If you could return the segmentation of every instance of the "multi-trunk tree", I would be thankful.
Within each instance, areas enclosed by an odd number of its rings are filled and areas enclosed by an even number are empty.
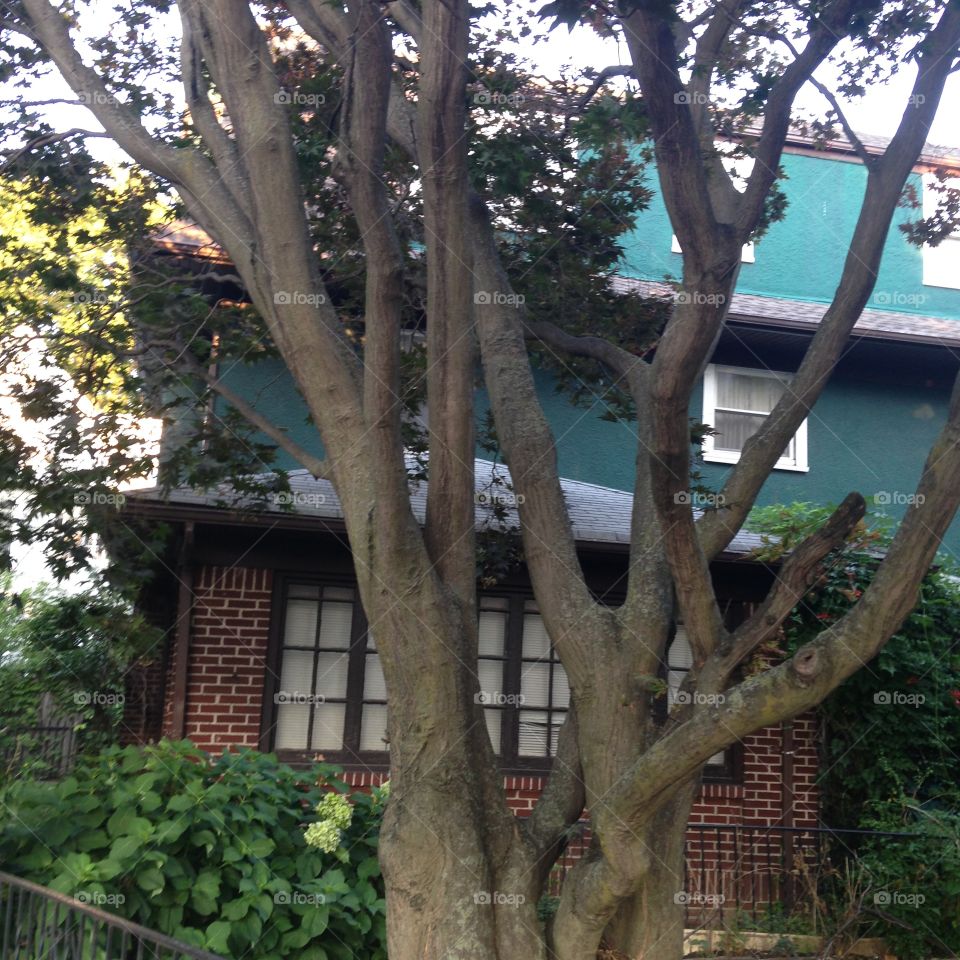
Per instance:
[[[723,624],[708,567],[738,531],[780,454],[814,404],[872,291],[887,231],[959,53],[960,3],[919,2],[550,3],[539,14],[622,36],[631,65],[592,73],[581,86],[550,86],[498,51],[501,31],[481,32],[464,0],[248,3],[231,0],[119,3],[112,24],[102,24],[85,3],[7,0],[0,20],[8,77],[53,68],[140,172],[118,194],[70,165],[87,132],[43,123],[35,92],[12,104],[22,124],[5,175],[39,192],[60,244],[42,276],[74,291],[83,279],[62,267],[72,248],[61,235],[80,208],[102,209],[108,229],[130,230],[130,251],[149,229],[145,192],[172,190],[188,216],[216,239],[253,308],[216,321],[223,336],[196,336],[211,324],[188,289],[131,253],[137,283],[107,283],[65,317],[8,264],[6,326],[56,346],[51,368],[33,368],[8,346],[21,404],[71,456],[40,463],[15,429],[5,426],[4,482],[28,491],[62,550],[71,550],[68,489],[145,466],[138,449],[102,440],[120,435],[133,388],[154,413],[208,392],[314,473],[332,479],[342,503],[364,608],[377,638],[388,689],[392,793],[379,847],[388,894],[390,954],[395,958],[593,958],[602,940],[631,957],[680,957],[684,828],[705,760],[738,738],[811,708],[877,652],[906,615],[960,498],[960,392],[924,469],[917,493],[873,582],[849,611],[779,667],[739,680],[736,668],[771,638],[865,509],[856,492],[785,560],[773,590],[752,618],[731,632]],[[815,133],[842,126],[868,170],[867,188],[836,294],[790,386],[729,475],[715,509],[697,518],[690,509],[690,394],[724,323],[744,244],[785,213],[776,180],[798,93],[818,84],[829,106]],[[478,700],[474,505],[475,387],[479,368],[518,501],[524,557],[548,632],[570,680],[571,704],[547,787],[527,820],[510,813]],[[554,439],[535,390],[530,355],[564,357],[568,378],[607,384],[636,428],[636,476],[627,598],[616,609],[597,603],[584,583],[558,478]],[[672,305],[617,298],[606,287],[621,237],[645,199],[635,164],[650,152],[684,261]],[[238,348],[276,351],[303,395],[325,452],[322,459],[297,445],[210,371],[210,353]],[[901,68],[916,74],[897,132],[883,154],[866,153],[841,112],[840,101]],[[544,926],[535,908],[566,831],[586,806],[594,823],[592,849],[567,875],[556,916]],[[687,705],[664,718],[655,708],[665,644],[682,620],[694,654]],[[405,453],[412,407],[427,400],[428,515],[422,528],[410,511]],[[754,163],[743,190],[724,168],[721,139]],[[75,402],[86,384],[107,427],[85,434]],[[401,340],[422,320],[426,357],[413,375]],[[813,76],[829,63],[838,79],[836,95]],[[518,22],[522,33],[541,30],[533,10]],[[166,465],[174,474],[200,468],[187,457]],[[483,900],[480,890],[513,895]]]

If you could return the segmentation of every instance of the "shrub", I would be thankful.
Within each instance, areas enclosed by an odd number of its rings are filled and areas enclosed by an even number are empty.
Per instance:
[[[8,870],[192,944],[232,958],[311,960],[381,960],[386,957],[383,890],[376,853],[383,792],[350,794],[348,816],[338,815],[339,843],[322,849],[306,844],[304,827],[317,818],[313,812],[330,789],[344,795],[346,788],[328,764],[297,772],[272,756],[246,750],[212,758],[185,742],[166,742],[145,748],[112,748],[80,762],[73,775],[57,784],[18,782],[6,788],[1,799],[6,818],[0,838],[0,859]]]

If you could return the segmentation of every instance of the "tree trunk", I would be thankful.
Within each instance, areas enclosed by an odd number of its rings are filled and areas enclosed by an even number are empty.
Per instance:
[[[641,834],[643,844],[649,854],[649,867],[636,894],[623,902],[605,932],[605,942],[621,954],[634,960],[676,960],[683,955],[683,949],[686,903],[690,892],[687,886],[685,871],[685,848],[686,828],[698,782],[682,786],[676,798],[662,807]]]

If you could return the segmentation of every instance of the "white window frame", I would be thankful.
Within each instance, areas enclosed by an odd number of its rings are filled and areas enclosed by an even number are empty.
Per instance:
[[[709,364],[705,371],[703,385],[703,404],[702,423],[715,425],[718,392],[717,373],[720,372],[790,381],[793,375],[787,373],[751,368]],[[781,457],[775,465],[774,469],[802,472],[809,472],[808,457],[807,420],[805,419],[796,432],[794,439],[795,457]],[[739,462],[741,452],[715,449],[715,437],[709,435],[704,438],[703,447],[703,459],[708,462],[731,464]],[[741,411],[745,413],[751,412],[759,415],[761,411]]]
[[[960,289],[960,228],[934,246],[924,244],[922,250],[922,285],[956,289]],[[928,218],[936,212],[939,197],[933,187],[937,180],[932,173],[923,174],[923,217]],[[946,185],[951,188],[960,188],[960,177],[948,178]]]

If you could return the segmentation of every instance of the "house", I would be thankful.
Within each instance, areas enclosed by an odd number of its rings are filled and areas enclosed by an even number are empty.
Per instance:
[[[161,565],[153,592],[177,599],[168,610],[169,646],[151,669],[152,706],[128,699],[128,738],[139,740],[187,737],[211,752],[238,745],[272,751],[293,765],[308,762],[318,755],[344,766],[346,781],[360,787],[379,783],[387,777],[386,696],[374,640],[366,631],[339,502],[330,483],[299,469],[290,474],[291,492],[255,511],[218,507],[226,492],[178,489],[165,498],[155,489],[130,492],[125,509],[129,519],[167,524],[177,532],[168,563]],[[543,785],[569,699],[565,677],[544,630],[523,566],[500,584],[481,593],[479,672],[489,734],[502,759],[507,799],[520,816],[530,810]],[[701,823],[815,825],[817,821],[817,752],[815,719],[811,714],[777,728],[764,729],[710,760],[692,819]],[[591,589],[603,602],[619,603],[625,590],[632,495],[618,490],[567,480],[562,483],[582,564]],[[714,578],[731,626],[746,616],[767,592],[775,571],[752,558],[762,539],[742,532],[713,566]],[[477,460],[477,529],[491,525],[490,492],[509,479],[504,467]],[[675,699],[691,655],[680,628],[662,668],[668,691],[663,704]],[[423,521],[427,482],[415,483],[410,497],[416,516]]]
[[[281,456],[280,463],[292,469],[290,500],[253,511],[224,508],[217,494],[179,489],[164,500],[156,490],[128,494],[125,515],[148,524],[166,523],[176,534],[150,595],[169,629],[169,642],[152,673],[150,702],[129,700],[130,738],[188,737],[210,751],[237,745],[273,750],[295,764],[320,754],[345,766],[347,781],[359,787],[377,783],[387,775],[385,690],[373,639],[366,630],[337,497],[328,483],[314,479]],[[917,215],[904,208],[892,227],[874,296],[820,400],[786,449],[758,502],[837,502],[855,488],[895,517],[908,505],[928,449],[943,421],[960,350],[960,234],[924,250],[910,245],[898,226]],[[704,447],[701,473],[717,489],[745,440],[788,386],[836,286],[867,175],[858,156],[843,142],[817,149],[797,136],[783,158],[790,215],[745,251],[726,327],[691,405],[690,419],[715,426]],[[529,811],[543,784],[568,696],[565,679],[544,632],[524,568],[481,596],[479,676],[487,703],[487,728],[501,758],[508,801],[520,816]],[[555,430],[561,475],[584,570],[597,597],[617,604],[625,577],[635,437],[630,424],[600,420],[607,407],[602,391],[588,410],[570,405],[539,371],[544,409]],[[707,863],[702,831],[709,826],[808,828],[817,825],[817,721],[809,715],[753,735],[709,763],[692,817],[701,827],[700,867]],[[657,196],[640,218],[615,285],[648,293],[671,293],[667,278],[680,270],[679,249]],[[316,445],[305,407],[281,364],[269,360],[223,373],[231,385],[307,450]],[[711,568],[731,626],[764,597],[774,572],[753,557],[757,538],[742,532]],[[960,150],[926,152],[910,181],[914,192],[928,204],[935,169],[960,169]],[[689,658],[680,628],[662,669],[672,698]],[[477,460],[478,525],[489,523],[482,499],[498,468]],[[180,256],[202,257],[205,240],[186,232],[170,242]],[[960,524],[952,525],[945,549],[960,552]],[[413,486],[414,509],[423,515],[424,489]],[[721,858],[718,834],[712,863]],[[868,151],[885,144],[868,139]]]

